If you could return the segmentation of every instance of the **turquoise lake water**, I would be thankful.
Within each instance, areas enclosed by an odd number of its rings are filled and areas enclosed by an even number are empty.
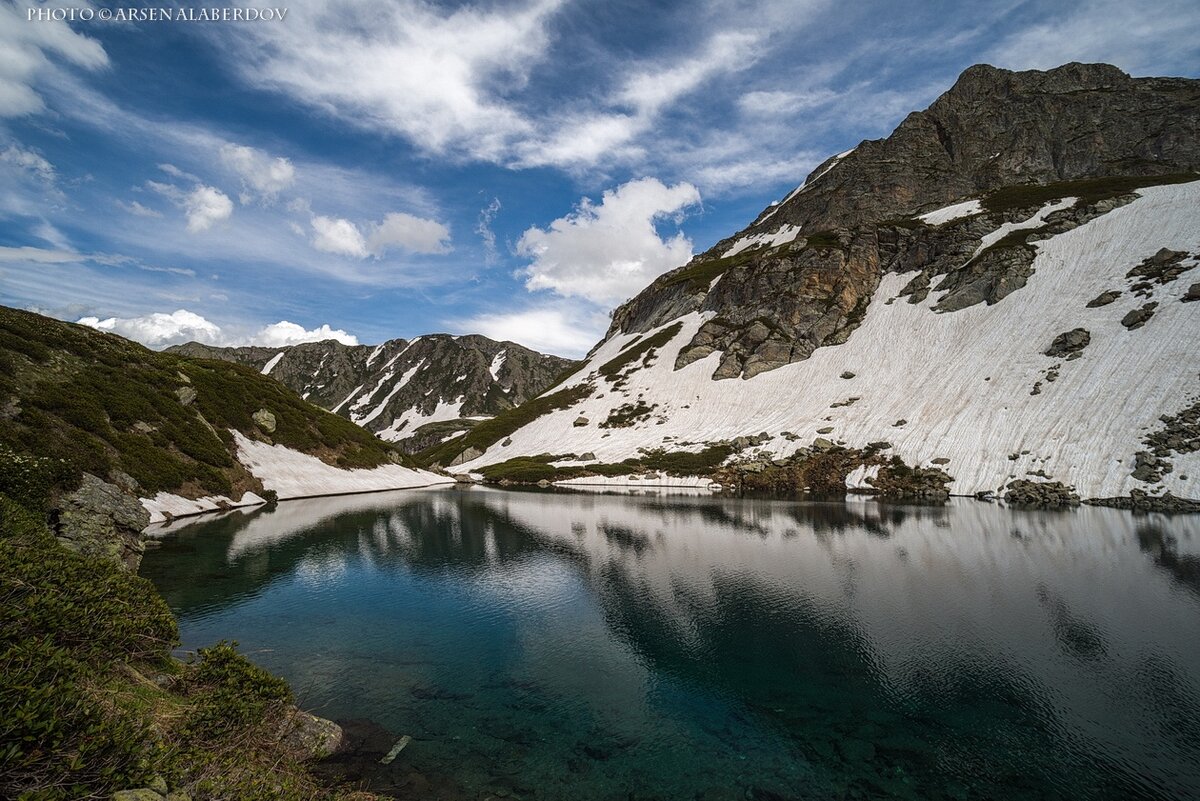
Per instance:
[[[179,616],[184,649],[234,638],[254,661],[290,680],[302,705],[328,718],[370,720],[413,740],[396,761],[413,798],[662,799],[1200,799],[1200,520],[1088,508],[1068,513],[1022,512],[970,500],[939,507],[886,506],[863,500],[819,503],[686,496],[455,488],[285,502],[275,508],[174,525],[141,565]]]

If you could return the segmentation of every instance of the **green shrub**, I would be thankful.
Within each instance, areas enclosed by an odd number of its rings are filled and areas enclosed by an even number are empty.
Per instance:
[[[184,692],[194,705],[187,731],[191,737],[208,738],[258,723],[271,708],[293,701],[292,693],[286,682],[255,665],[236,650],[237,643],[222,641],[213,646],[197,650],[200,661],[187,675]]]
[[[1048,202],[1071,196],[1077,197],[1087,203],[1118,196],[1143,187],[1191,182],[1200,179],[1200,173],[1175,173],[1162,175],[1132,176],[1116,176],[1041,184],[1032,184],[1006,187],[990,193],[983,198],[982,205],[986,211],[997,212],[1043,205]]]

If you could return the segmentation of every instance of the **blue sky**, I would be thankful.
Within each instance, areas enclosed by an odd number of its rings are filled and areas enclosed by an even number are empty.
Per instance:
[[[0,0],[0,302],[105,327],[157,347],[194,338],[224,344],[279,344],[332,335],[365,343],[438,331],[477,332],[565,355],[580,356],[605,332],[609,310],[660,274],[744,226],[768,203],[788,193],[818,162],[865,139],[885,136],[910,111],[927,106],[967,66],[982,61],[1013,69],[1044,68],[1071,60],[1112,62],[1135,75],[1200,75],[1200,6],[1191,0],[1151,2],[834,2],[826,0],[660,3],[564,0],[430,3],[351,0],[235,5],[240,8],[288,8],[283,21],[205,22],[29,21],[29,9],[134,9],[144,4],[22,3]]]

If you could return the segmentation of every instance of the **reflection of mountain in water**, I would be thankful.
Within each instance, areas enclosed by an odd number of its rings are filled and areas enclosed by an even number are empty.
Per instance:
[[[1008,797],[1151,798],[1146,776],[1175,773],[1177,786],[1200,789],[1200,765],[1179,755],[1200,752],[1200,691],[1193,666],[1200,662],[1200,622],[1194,595],[1175,592],[1179,585],[1196,592],[1198,523],[1178,519],[1150,524],[1123,511],[1089,508],[1067,514],[1021,512],[974,502],[935,508],[696,497],[519,492],[455,489],[285,503],[272,512],[232,515],[177,530],[142,565],[182,617],[233,608],[289,575],[360,565],[485,588],[495,603],[519,605],[538,595],[541,610],[566,609],[573,574],[597,607],[610,637],[626,646],[660,686],[686,687],[733,712],[704,726],[717,741],[737,741],[750,721],[784,737],[796,764],[811,766],[811,792],[854,788],[866,794],[942,795],[947,776],[976,775],[975,798],[995,787],[1015,788]],[[502,625],[516,625],[507,653],[516,663],[571,641],[570,626],[522,629],[520,616],[510,611]],[[575,693],[570,679],[540,676],[541,687]],[[784,793],[768,781],[760,791]]]

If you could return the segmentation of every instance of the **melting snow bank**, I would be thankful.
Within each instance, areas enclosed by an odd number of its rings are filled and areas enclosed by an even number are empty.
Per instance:
[[[634,487],[658,487],[715,490],[721,486],[710,478],[695,476],[677,476],[654,474],[648,476],[631,474],[622,476],[593,476],[573,478],[555,482],[556,485],[572,487],[577,486]]]
[[[233,431],[240,461],[263,485],[265,489],[275,491],[280,500],[298,498],[396,490],[453,483],[455,479],[427,471],[389,464],[369,469],[342,469],[326,464],[316,457],[278,445],[270,445],[248,439],[239,432]],[[237,503],[222,496],[210,496],[194,500],[162,492],[151,499],[143,498],[140,503],[151,513],[151,523],[163,522],[168,516],[177,517],[265,503],[264,498],[247,491]]]
[[[327,464],[313,456],[278,445],[271,445],[251,440],[234,431],[239,459],[255,477],[261,480],[265,489],[274,490],[281,499],[380,491],[453,483],[455,479],[427,471],[390,464],[368,469],[340,469]]]
[[[234,508],[261,505],[267,501],[253,492],[246,492],[238,502],[224,496],[207,496],[197,499],[190,499],[160,491],[154,498],[140,498],[142,506],[150,512],[152,523],[160,523],[167,519],[168,515],[172,517],[181,517]]]

